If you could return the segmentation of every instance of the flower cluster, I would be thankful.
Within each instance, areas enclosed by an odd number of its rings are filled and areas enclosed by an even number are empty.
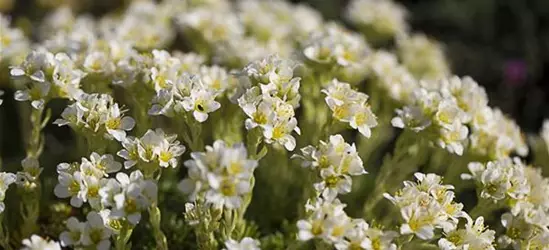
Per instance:
[[[15,93],[15,99],[19,101],[31,101],[32,106],[36,109],[42,109],[47,101],[53,98],[63,98],[74,99],[81,95],[80,85],[80,81],[86,74],[77,68],[74,61],[65,53],[60,53],[54,54],[44,49],[40,49],[30,52],[20,66],[15,66],[11,68],[10,73],[17,85],[21,85],[21,89]]]
[[[180,182],[179,186],[180,190],[189,195],[189,199],[193,201],[199,197],[204,198],[206,202],[219,208],[224,207],[231,209],[235,209],[239,208],[243,205],[245,196],[250,195],[252,187],[253,172],[259,163],[255,160],[249,159],[246,149],[243,144],[235,144],[231,146],[220,140],[216,140],[212,146],[206,146],[206,152],[195,152],[191,153],[192,160],[189,160],[184,163],[188,170],[188,176]]]
[[[321,198],[317,198],[313,200],[309,200],[306,206],[306,210],[308,215],[307,219],[299,220],[297,226],[299,230],[298,235],[298,240],[305,241],[315,238],[321,239],[326,242],[335,246],[337,250],[350,249],[384,249],[397,250],[396,245],[392,242],[399,234],[393,231],[385,231],[375,228],[370,228],[367,222],[362,219],[354,219],[349,217],[343,209],[347,206],[336,199],[329,201]]]
[[[211,1],[191,6],[187,11],[176,16],[176,23],[181,32],[191,38],[191,43],[195,49],[211,56],[216,63],[222,63],[236,67],[240,67],[251,61],[259,59],[273,53],[277,53],[284,56],[289,56],[293,51],[294,46],[305,38],[312,31],[319,28],[322,23],[322,19],[319,13],[304,5],[294,5],[281,1],[270,1],[242,0],[237,2],[234,9],[228,1]]]
[[[177,139],[177,135],[166,134],[162,129],[151,130],[149,129],[141,138],[131,137],[127,137],[122,143],[123,149],[118,152],[117,155],[125,159],[124,166],[127,169],[137,165],[138,168],[143,171],[146,175],[154,173],[160,167],[166,168],[170,167],[174,168],[178,166],[178,162],[177,158],[183,154],[185,150],[185,146],[181,145]]]
[[[470,179],[474,179],[481,190],[481,198],[494,202],[510,209],[510,212],[503,214],[501,218],[501,222],[506,229],[506,234],[497,240],[503,245],[512,245],[514,249],[522,249],[527,246],[533,247],[542,246],[546,246],[549,242],[549,198],[546,193],[549,192],[549,179],[545,178],[541,173],[541,169],[526,166],[517,158],[511,159],[507,158],[501,160],[489,162],[485,164],[474,162],[470,163],[468,167],[471,174],[463,174],[461,178]]]
[[[412,36],[402,37],[397,40],[398,49],[398,53],[404,66],[416,77],[419,79],[438,79],[446,77],[450,72],[448,64],[440,45],[434,41],[429,39],[423,34],[410,35]]]
[[[157,190],[156,184],[152,181],[144,179],[143,174],[139,171],[135,171],[128,175],[118,171],[122,168],[122,164],[115,161],[113,155],[100,155],[96,153],[92,153],[89,159],[83,158],[81,163],[62,163],[57,166],[58,178],[59,183],[56,186],[54,190],[55,195],[60,198],[71,198],[70,204],[75,207],[81,207],[85,201],[96,211],[105,211],[105,209],[110,209],[109,218],[119,219],[124,218],[134,225],[138,223],[141,217],[141,211],[148,208],[154,202],[156,202]],[[117,172],[116,179],[106,177]]]
[[[171,26],[171,18],[183,7],[174,7],[174,1],[165,1],[160,4],[148,1],[142,1],[138,2],[133,2],[126,10],[124,14],[118,17],[107,17],[102,20],[100,29],[101,29],[104,37],[109,40],[120,40],[129,42],[135,48],[142,51],[163,48],[169,45],[176,35]]]
[[[521,135],[521,131],[513,121],[507,118],[498,110],[487,106],[488,101],[485,90],[469,77],[460,78],[455,76],[450,78],[434,81],[420,81],[421,88],[415,89],[411,96],[411,102],[403,108],[396,111],[398,115],[391,121],[394,127],[410,129],[417,132],[427,129],[427,136],[431,136],[441,148],[446,148],[449,152],[461,155],[468,144],[472,153],[497,159],[507,156],[514,151],[522,155],[527,154],[528,149]]]
[[[357,129],[364,136],[369,138],[371,135],[371,128],[377,126],[377,119],[367,103],[368,95],[365,94],[352,89],[348,83],[341,82],[335,79],[322,91],[325,95],[326,93],[325,101],[328,106],[333,112],[333,117],[339,121],[349,123],[352,128]]]
[[[85,222],[80,222],[76,217],[70,217],[66,222],[67,231],[62,232],[60,236],[60,242],[63,247],[67,247],[68,246],[76,248],[80,247],[104,250],[110,249],[110,238],[113,232],[110,228],[106,227],[104,219],[99,213],[92,211],[87,214]]]
[[[99,191],[105,184],[107,180],[105,179],[110,173],[114,173],[118,171],[122,168],[122,164],[115,161],[113,155],[100,155],[95,152],[91,154],[89,159],[86,158],[82,158],[81,163],[61,163],[57,166],[58,178],[59,183],[56,186],[54,190],[55,195],[60,198],[71,198],[70,204],[75,207],[81,207],[84,202],[88,202],[93,209],[101,209],[101,198]]]
[[[299,107],[301,97],[299,93],[300,82],[301,78],[297,77],[294,77],[294,69],[298,66],[297,62],[287,59],[280,58],[276,53],[260,60],[253,61],[244,67],[241,74],[248,77],[243,79],[242,86],[247,86],[250,84],[245,81],[250,80],[252,86],[259,86],[263,93],[271,96],[275,96],[292,105],[294,109]]]
[[[331,135],[328,142],[320,141],[319,147],[308,146],[301,149],[301,155],[295,155],[292,157],[302,159],[302,166],[309,167],[318,170],[322,181],[314,184],[316,191],[322,195],[323,199],[330,201],[334,199],[339,194],[350,193],[352,185],[351,176],[355,176],[362,175],[367,173],[364,169],[362,160],[358,155],[355,145],[346,143],[341,135]]]
[[[228,87],[230,79],[225,69],[217,66],[208,67],[206,66],[197,67],[196,61],[201,61],[200,57],[190,55],[172,56],[166,51],[153,50],[153,67],[150,68],[150,79],[151,85],[157,93],[153,101],[153,105],[149,111],[150,115],[160,115],[173,116],[177,113],[185,112],[191,112],[195,119],[199,122],[203,122],[207,120],[208,114],[215,111],[221,107],[220,103],[215,100],[218,96],[221,96]]]
[[[9,186],[16,181],[16,175],[12,173],[4,172],[0,172],[0,214],[4,211],[5,207],[4,201],[5,197],[5,194]]]
[[[495,239],[495,231],[485,229],[487,228],[484,224],[484,217],[479,217],[473,221],[470,217],[465,217],[467,221],[465,228],[461,228],[451,232],[447,233],[446,237],[439,240],[438,245],[441,250],[471,249],[472,250],[480,249],[487,250],[495,250],[493,243]]]
[[[419,83],[413,75],[408,70],[404,65],[399,64],[398,59],[396,55],[387,51],[379,50],[372,53],[368,58],[368,64],[367,64],[373,84],[380,89],[393,100],[399,103],[410,103],[413,91],[419,87]]]
[[[253,87],[246,89],[245,93],[238,99],[238,103],[241,108],[248,117],[245,122],[246,129],[249,130],[259,127],[262,131],[266,143],[276,143],[284,146],[287,150],[292,151],[296,145],[296,141],[291,132],[300,133],[294,109],[298,107],[300,98],[299,92],[300,82],[300,78],[293,77],[294,63],[288,60],[281,59],[276,56],[271,56],[258,61],[253,62],[246,66],[242,73],[248,77],[243,79],[245,87],[247,82],[254,85]]]
[[[393,196],[388,194],[384,194],[385,197],[398,207],[405,222],[400,226],[400,234],[414,234],[421,239],[432,239],[435,235],[435,229],[442,229],[446,233],[452,232],[456,229],[459,219],[469,217],[463,210],[463,204],[454,202],[455,193],[451,191],[454,187],[451,185],[443,185],[441,177],[435,174],[414,173],[418,182],[404,181],[404,187]]]
[[[365,67],[368,61],[368,56],[370,53],[370,48],[361,35],[351,32],[344,27],[336,23],[327,23],[321,30],[311,33],[308,39],[302,43],[302,53],[306,63],[314,69],[321,71],[333,71],[336,76],[342,80],[357,83],[364,79],[367,73]]]
[[[301,149],[301,155],[295,155],[291,158],[300,158],[303,166],[319,170],[322,181],[313,184],[318,196],[308,200],[306,207],[307,218],[297,221],[299,231],[297,236],[300,241],[305,241],[315,238],[320,239],[329,244],[334,245],[336,249],[387,249],[396,250],[396,245],[392,241],[400,234],[392,231],[383,231],[377,228],[371,228],[365,220],[360,218],[355,219],[348,216],[343,209],[347,206],[336,197],[340,194],[350,193],[352,186],[351,176],[356,176],[366,174],[362,161],[357,152],[356,147],[345,142],[341,135],[335,135],[329,137],[329,142],[320,141],[319,147],[308,146]]]
[[[352,0],[348,6],[346,12],[346,16],[349,21],[367,35],[368,39],[383,41],[399,35],[406,34],[408,29],[405,18],[407,13],[402,6],[390,0]]]
[[[462,179],[472,179],[476,181],[481,188],[480,198],[495,200],[493,202],[500,201],[511,202],[523,199],[531,191],[526,176],[525,167],[519,158],[505,158],[497,161],[491,161],[485,164],[478,162],[469,163],[468,168],[471,174],[462,174]]]
[[[124,141],[126,137],[126,132],[134,128],[135,122],[133,118],[123,115],[126,111],[119,106],[109,94],[87,94],[83,93],[80,97],[76,99],[75,103],[68,105],[61,114],[62,119],[58,119],[53,123],[62,126],[68,125],[74,130],[83,135],[87,134],[103,136],[108,139],[115,139],[118,141]]]

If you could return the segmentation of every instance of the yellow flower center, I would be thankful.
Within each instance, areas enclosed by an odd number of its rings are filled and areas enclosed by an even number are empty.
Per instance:
[[[272,136],[274,140],[275,139],[279,139],[282,138],[285,134],[284,128],[281,126],[278,126],[274,127]]]
[[[312,234],[316,236],[321,235],[323,233],[323,229],[322,222],[320,221],[313,221],[311,231]]]
[[[360,126],[366,123],[367,119],[366,120],[366,115],[363,113],[359,113],[355,115],[355,120],[357,125]]]
[[[372,240],[371,245],[372,243],[372,248],[375,250],[381,250],[382,248],[382,246],[380,238],[376,238]]]
[[[342,226],[337,226],[333,228],[332,232],[332,236],[337,237],[342,236],[345,232],[345,228]]]
[[[221,184],[220,190],[223,195],[226,196],[232,196],[236,195],[236,188],[234,184],[227,180],[223,180]]]
[[[120,127],[121,123],[121,119],[118,117],[116,118],[110,119],[106,121],[105,126],[109,129],[118,129]]]
[[[92,187],[88,187],[88,192],[87,194],[88,196],[93,198],[94,197],[98,197],[98,195],[99,187],[97,186],[90,186]]]
[[[326,155],[322,155],[319,160],[319,167],[322,168],[326,168],[330,166],[330,163],[328,157]]]
[[[125,201],[124,206],[125,210],[128,214],[132,214],[138,211],[136,200],[127,198]]]
[[[161,162],[167,162],[172,159],[173,155],[171,152],[167,151],[164,151],[160,153],[159,158]]]
[[[93,241],[91,242],[97,243],[101,242],[102,238],[102,232],[103,231],[95,229],[97,230],[92,230],[89,235],[91,240]]]
[[[349,110],[347,105],[343,105],[339,106],[336,106],[333,111],[333,116],[338,119],[342,119],[348,116],[349,114]]]
[[[232,174],[234,174],[241,173],[243,170],[242,164],[239,162],[231,162],[231,163],[228,168],[229,172]]]
[[[336,187],[337,183],[339,182],[339,178],[337,176],[333,175],[334,176],[330,176],[325,179],[326,185],[327,187],[332,188]]]
[[[262,112],[255,112],[253,115],[253,119],[255,123],[260,124],[266,124],[267,122],[267,116]]]
[[[72,195],[73,195],[77,194],[80,190],[80,185],[76,180],[72,180],[69,185],[68,188],[69,193]]]

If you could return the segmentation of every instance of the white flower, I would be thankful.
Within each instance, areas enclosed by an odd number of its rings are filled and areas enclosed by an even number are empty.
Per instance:
[[[220,103],[215,100],[215,96],[212,92],[207,90],[207,89],[196,87],[191,90],[191,96],[183,98],[182,105],[186,111],[192,111],[194,117],[197,121],[202,122],[206,121],[208,117],[208,113],[213,112],[221,107]]]
[[[402,110],[398,109],[396,110],[397,116],[391,119],[391,123],[394,127],[401,128],[408,128],[417,133],[418,132],[423,130],[431,125],[431,120],[425,117],[421,109],[417,107],[413,107],[405,106]]]
[[[58,242],[46,240],[37,235],[33,234],[30,238],[31,239],[24,239],[22,242],[23,246],[20,250],[61,250],[61,247]]]
[[[82,236],[87,223],[78,221],[78,219],[74,217],[70,217],[66,222],[66,226],[68,230],[61,233],[59,237],[61,245],[64,247],[71,246],[78,246],[82,244]]]
[[[356,112],[353,117],[352,117],[350,122],[350,126],[355,129],[358,129],[360,133],[364,136],[368,138],[371,136],[371,128],[372,128],[378,125],[376,116],[373,113],[370,108],[365,106],[361,106]]]
[[[122,117],[123,111],[120,110],[117,103],[111,106],[109,118],[105,121],[105,127],[108,133],[112,136],[118,141],[123,141],[126,136],[126,131],[132,130],[135,125],[135,120],[129,116]]]
[[[249,130],[254,128],[258,126],[265,126],[272,123],[275,118],[275,114],[273,108],[273,104],[269,102],[269,99],[265,99],[258,104],[260,105],[248,104],[240,104],[243,110],[249,118],[246,119],[245,124],[246,129]],[[240,102],[244,99],[239,99],[239,104]]]
[[[307,241],[313,238],[322,238],[329,242],[338,241],[344,236],[347,228],[351,228],[352,224],[348,217],[343,210],[346,204],[342,204],[339,200],[335,199],[331,201],[326,201],[318,198],[314,201],[309,200],[306,207],[309,213],[308,218],[297,221],[297,226],[299,230],[297,236],[300,241]]]
[[[177,158],[184,153],[185,147],[176,140],[177,135],[166,135],[162,129],[158,129],[154,130],[149,130],[139,139],[131,139],[122,144],[126,149],[117,153],[128,161],[124,162],[127,169],[135,164],[135,160],[140,160],[146,162],[155,162],[161,167],[169,167],[167,166],[176,167],[177,165]],[[136,152],[139,157],[138,159],[135,156]]]
[[[443,51],[440,45],[436,42],[428,38],[422,34],[415,34],[410,36],[400,36],[397,40],[398,53],[404,64],[410,71],[415,76],[419,79],[438,79],[446,77],[449,73],[449,67]]]
[[[477,163],[470,163],[468,167],[472,175],[463,175],[463,177],[476,180],[482,189],[481,194],[480,194],[482,198],[494,200],[494,202],[505,199],[515,200],[514,201],[523,199],[531,192],[526,173],[526,168],[518,158],[512,159],[507,158],[496,161],[491,161],[484,165]]]
[[[349,83],[340,82],[336,79],[333,79],[331,83],[326,88],[321,91],[326,94],[325,101],[328,106],[333,112],[332,116],[336,119],[342,122],[348,122],[353,129],[358,129],[361,134],[368,138],[371,136],[371,128],[377,126],[377,118],[373,113],[367,103],[368,97],[366,94],[353,90]]]
[[[227,240],[225,243],[226,250],[260,250],[260,243],[258,240],[248,237],[244,237],[239,243],[238,241],[231,239]]]
[[[222,93],[229,87],[230,76],[226,70],[219,66],[215,65],[213,66],[201,66],[199,70],[201,82],[205,85],[204,86],[215,91],[215,92]]]
[[[133,129],[135,122],[132,117],[124,116],[125,110],[121,109],[111,96],[106,94],[83,94],[78,97],[76,102],[66,107],[62,114],[62,119],[58,119],[53,123],[59,126],[69,125],[73,129],[80,133],[92,133],[97,135],[101,135],[110,140],[115,139],[122,142],[126,136],[126,131]]]
[[[84,181],[85,188],[83,193],[82,194],[84,202],[88,202],[92,208],[96,209],[100,209],[101,207],[101,198],[99,192],[100,189],[106,184],[107,180],[102,178],[98,178],[93,176],[84,176],[83,183]]]
[[[138,138],[130,137],[126,137],[124,141],[120,142],[124,148],[117,153],[117,155],[125,159],[124,164],[124,168],[127,169],[133,167],[140,160],[139,155],[138,147],[139,143],[140,143]]]
[[[157,196],[157,186],[153,181],[145,180],[142,173],[138,170],[133,172],[129,176],[123,173],[119,173],[116,175],[116,179],[121,187],[121,189],[115,189],[111,191],[121,191],[113,196],[114,205],[111,211],[112,218],[126,218],[131,224],[135,225],[141,220],[141,211],[145,210],[154,202],[156,202]],[[104,190],[101,194],[109,194],[111,190]]]
[[[483,250],[484,249],[495,250],[494,246],[493,246],[495,238],[495,231],[486,229],[488,228],[484,226],[484,221],[483,217],[479,217],[474,221],[468,217],[464,217],[467,219],[467,223],[464,229],[460,229],[448,233],[445,238],[439,239],[438,244],[439,248],[444,250],[457,249]]]
[[[326,199],[334,198],[337,193],[345,193],[350,191],[351,180],[350,176],[362,175],[367,173],[364,169],[362,161],[357,152],[355,145],[346,143],[341,135],[331,135],[328,142],[321,141],[319,147],[308,146],[301,149],[301,155],[295,155],[291,158],[300,158],[304,161],[301,165],[319,169],[323,182],[315,184],[316,189],[323,194]],[[334,193],[335,189],[339,191]]]
[[[343,194],[351,192],[352,182],[350,176],[342,174],[336,173],[333,168],[329,167],[329,168],[320,170],[320,175],[324,181],[315,184],[315,188],[317,191],[322,193],[322,197],[327,200],[333,200],[339,193]]]
[[[177,167],[178,162],[177,161],[177,157],[183,154],[186,148],[182,145],[179,145],[179,141],[171,141],[171,142],[164,138],[155,149],[155,153],[158,157],[159,165],[162,167],[166,167],[170,166],[173,168]]]
[[[58,178],[59,183],[54,187],[54,193],[57,197],[62,198],[66,198],[71,197],[70,204],[75,207],[79,207],[82,205],[85,198],[85,187],[83,181],[83,177],[81,172],[77,171],[73,173],[60,172]]]
[[[106,227],[102,217],[96,212],[93,211],[88,213],[87,217],[87,221],[84,228],[81,241],[83,246],[92,247],[101,250],[106,250],[110,249],[110,236],[112,235],[112,231]]]
[[[224,206],[230,209],[236,209],[241,207],[243,199],[242,198],[243,195],[249,193],[251,189],[250,183],[246,180],[240,180],[235,178],[227,177],[223,177],[209,176],[209,181],[208,183],[211,188],[206,194],[206,200],[210,203],[216,204],[218,206]]]
[[[458,122],[454,122],[449,128],[444,128],[444,127],[440,129],[440,134],[441,138],[439,138],[437,142],[441,148],[446,148],[450,153],[454,153],[458,155],[462,155],[464,150],[464,142],[467,138],[468,132],[469,132],[468,128],[464,125]]]
[[[282,145],[289,151],[293,151],[296,145],[296,140],[291,134],[292,131],[299,131],[299,128],[297,126],[297,119],[293,117],[288,121],[283,120],[271,125],[265,126],[263,134],[266,140],[264,140],[268,143],[276,142]]]
[[[110,60],[109,56],[104,52],[99,51],[95,51],[88,54],[85,59],[84,62],[83,66],[87,71],[95,73],[99,73],[110,74],[114,69],[114,65]]]
[[[90,156],[90,163],[96,168],[104,172],[105,177],[109,176],[108,175],[108,174],[118,172],[122,167],[122,166],[119,162],[115,161],[113,156],[109,154],[101,155],[97,153],[93,152]],[[87,159],[83,158],[82,160],[83,162],[87,161]]]
[[[242,205],[243,197],[251,192],[251,185],[250,180],[257,165],[257,161],[249,159],[244,145],[240,143],[235,144],[230,148],[222,141],[218,140],[211,146],[206,146],[206,152],[195,152],[191,153],[192,160],[189,160],[184,163],[188,170],[188,177],[180,182],[179,189],[185,193],[190,195],[189,199],[194,200],[199,195],[204,195],[206,202],[210,203],[218,207],[224,206],[230,209],[237,209]]]
[[[400,209],[401,215],[405,222],[400,226],[400,234],[414,234],[424,240],[433,238],[435,234],[435,230],[440,228],[447,233],[454,230],[457,226],[459,218],[468,216],[462,210],[463,204],[453,202],[454,193],[450,191],[454,187],[450,185],[442,185],[440,176],[433,174],[416,173],[415,176],[418,181],[416,183],[408,181],[404,181],[404,188],[398,191],[397,195],[393,196],[386,194],[383,195]]]
[[[0,172],[0,214],[4,211],[5,207],[4,201],[5,197],[5,194],[8,188],[11,184],[16,182],[16,175],[12,173],[4,172]]]

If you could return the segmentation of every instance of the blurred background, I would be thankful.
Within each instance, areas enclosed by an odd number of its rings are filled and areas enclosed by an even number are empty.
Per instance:
[[[408,9],[408,19],[413,31],[426,34],[442,43],[454,73],[461,76],[470,75],[486,88],[489,94],[491,105],[500,107],[506,113],[514,117],[525,132],[537,133],[544,118],[549,116],[549,0],[532,0],[528,1],[506,0],[396,0]],[[41,18],[47,9],[68,2],[77,10],[89,12],[95,15],[101,15],[105,10],[119,7],[132,0],[0,0],[0,11],[10,15],[18,25],[25,26],[25,16],[35,20]],[[342,12],[349,0],[291,0],[295,2],[305,2],[321,11],[326,19],[341,20]]]
[[[408,8],[411,28],[416,32],[422,32],[443,44],[448,59],[454,73],[461,76],[469,75],[486,88],[490,98],[490,105],[499,107],[506,113],[514,117],[525,132],[537,133],[544,118],[549,116],[549,1],[543,0],[518,1],[510,0],[396,0]],[[339,19],[344,7],[348,1],[336,1],[308,0],[310,4],[316,6],[329,18]]]

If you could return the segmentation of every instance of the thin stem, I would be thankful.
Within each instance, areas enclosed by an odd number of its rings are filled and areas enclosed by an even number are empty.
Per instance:
[[[149,209],[149,216],[150,222],[153,228],[153,233],[155,238],[156,244],[156,249],[164,250],[168,250],[167,240],[166,236],[164,234],[161,229],[161,212],[156,203],[153,203]]]
[[[127,245],[133,230],[132,226],[126,221],[122,221],[122,228],[121,226],[120,232],[115,238],[115,249],[118,250],[126,250],[131,248]]]
[[[32,108],[30,118],[31,130],[31,134],[30,132],[27,148],[27,156],[37,158],[39,157],[42,151],[43,147],[43,138],[41,132],[42,128],[46,125],[49,119],[49,115],[46,116],[44,120],[41,120],[44,109],[36,109]],[[49,111],[48,114],[52,114]]]
[[[419,149],[423,142],[417,140],[416,135],[409,131],[404,131],[397,140],[394,152],[392,156],[387,156],[384,160],[379,173],[376,177],[374,188],[372,192],[372,198],[366,200],[363,210],[366,216],[371,216],[371,215],[378,204],[383,198],[383,194],[390,188],[392,184],[400,182],[402,178],[406,178],[410,174],[417,170],[418,167],[423,160],[423,155],[420,155],[424,149]]]

